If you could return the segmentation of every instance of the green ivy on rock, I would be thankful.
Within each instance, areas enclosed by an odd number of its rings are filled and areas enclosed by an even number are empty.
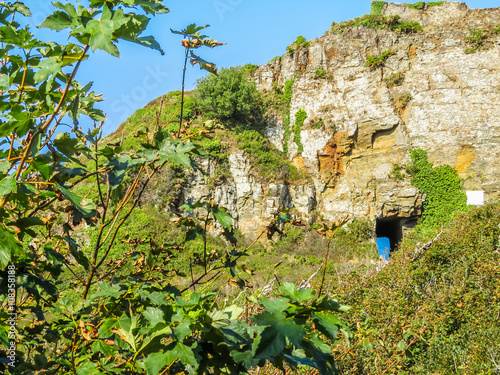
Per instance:
[[[432,228],[437,227],[452,219],[456,213],[465,209],[466,205],[466,195],[463,189],[461,180],[455,169],[448,165],[442,165],[434,167],[432,163],[427,160],[427,152],[422,149],[414,149],[410,151],[412,164],[406,167],[411,176],[411,183],[420,190],[421,193],[425,195],[422,218],[420,225],[426,227]]]

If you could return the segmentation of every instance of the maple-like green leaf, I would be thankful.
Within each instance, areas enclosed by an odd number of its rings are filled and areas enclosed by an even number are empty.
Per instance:
[[[232,221],[233,223],[232,217],[226,210],[225,208],[213,207],[212,206],[211,210],[218,223],[225,228],[231,230],[232,226]]]
[[[45,21],[40,24],[40,27],[43,27],[58,31],[62,31],[63,29],[72,27],[73,23],[73,19],[66,12],[60,11],[55,11],[45,19]]]
[[[60,133],[55,137],[53,142],[56,147],[61,153],[70,158],[77,152],[85,151],[89,150],[82,142],[75,138],[71,138],[70,134],[66,132],[62,132],[64,133]]]
[[[336,340],[337,334],[338,336],[339,327],[343,327],[346,325],[340,321],[338,317],[328,312],[318,312],[314,314],[314,321],[318,326],[321,332],[325,334],[326,336],[332,340]]]
[[[112,167],[112,168],[109,174],[108,180],[110,184],[111,189],[113,190],[119,187],[123,181],[126,173],[127,169],[131,167],[131,158],[127,155],[118,155],[109,161],[108,165]]]
[[[200,69],[205,70],[215,75],[217,75],[217,69],[215,65],[215,64],[209,62],[196,55],[191,51],[190,54],[191,54],[190,61],[192,65],[199,64],[200,68]]]
[[[68,198],[83,216],[87,218],[95,217],[96,213],[97,213],[96,209],[96,205],[89,199],[81,197],[73,193],[69,190],[58,184],[56,184],[57,188]]]
[[[197,361],[194,353],[193,350],[196,346],[196,344],[194,344],[193,348],[178,342],[175,348],[175,354],[177,354],[177,358],[181,361],[183,365],[187,366],[191,366],[195,369],[199,368],[198,367],[198,361]]]
[[[279,313],[272,313],[265,311],[262,313],[252,317],[252,320],[259,325],[268,327],[262,332],[260,343],[255,355],[257,355],[262,358],[267,358],[276,356],[281,354],[287,343],[287,340],[300,349],[303,339],[306,334],[304,327],[298,324],[291,318],[286,318],[286,316],[283,312]]]
[[[176,352],[172,350],[169,350],[164,353],[157,352],[155,353],[151,353],[144,361],[146,373],[149,375],[158,375],[164,367],[169,365],[173,362],[178,359]]]
[[[0,182],[0,197],[15,192],[17,189],[17,182],[14,176],[15,175],[10,175],[3,178]]]
[[[161,323],[165,323],[163,311],[161,309],[153,307],[149,306],[151,307],[147,307],[143,314],[143,315],[150,323],[152,327],[154,327],[158,324]]]
[[[97,340],[92,343],[92,351],[95,353],[101,353],[106,357],[111,356],[118,351],[118,347],[114,346],[115,345],[110,345],[101,340]]]
[[[10,80],[8,75],[4,74],[0,74],[0,90],[4,90],[4,91],[9,89],[10,87]]]
[[[34,169],[39,172],[45,180],[49,180],[51,173],[52,175],[52,169],[50,165],[49,165],[47,161],[40,157],[38,157],[33,160],[31,164]]]
[[[90,34],[89,44],[92,50],[100,49],[114,56],[119,57],[119,50],[115,44],[116,38],[114,32],[118,30],[128,22],[128,18],[120,8],[113,12],[107,5],[103,7],[101,19],[97,20],[93,19],[88,22],[85,27],[86,32]]]
[[[2,226],[0,226],[0,269],[4,269],[10,262],[12,254],[17,254],[22,248],[21,243],[17,240],[16,236],[7,230]]]
[[[282,294],[293,301],[301,303],[310,300],[313,296],[313,291],[310,289],[302,289],[298,290],[294,283],[285,282],[280,285],[279,289]]]
[[[53,56],[46,59],[44,59],[40,62],[39,67],[40,68],[35,74],[34,78],[36,83],[41,83],[39,82],[45,81],[50,77],[48,76],[53,76],[60,72],[63,64],[61,58],[57,56]]]

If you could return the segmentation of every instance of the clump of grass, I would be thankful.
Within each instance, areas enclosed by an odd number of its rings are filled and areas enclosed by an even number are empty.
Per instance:
[[[387,59],[396,53],[391,50],[385,50],[379,55],[369,55],[367,56],[367,60],[365,64],[365,66],[370,68],[372,69],[376,69],[382,67],[385,63]]]
[[[369,14],[376,15],[382,15],[382,12],[384,8],[387,3],[384,1],[373,1],[371,5],[371,13]]]
[[[350,29],[361,26],[367,28],[379,30],[386,29],[397,32],[407,33],[411,33],[419,31],[423,31],[421,25],[414,21],[402,21],[399,15],[388,16],[388,17],[376,14],[370,14],[340,23],[332,23],[330,32],[340,34]]]
[[[491,35],[487,31],[480,29],[474,29],[470,30],[470,35],[466,37],[467,41],[470,46],[470,48],[465,49],[464,52],[470,54],[470,53],[474,53],[483,48],[485,43],[487,40]]]
[[[398,98],[397,100],[396,107],[400,110],[404,110],[408,105],[413,98],[413,97],[410,93],[406,93]]]
[[[412,4],[408,4],[408,8],[413,9],[419,10],[423,10],[429,7],[441,6],[443,5],[445,1],[438,1],[426,2],[420,1]]]
[[[426,3],[422,1],[420,1],[412,4],[408,4],[408,8],[419,10],[423,10],[425,7]]]
[[[447,1],[435,1],[431,2],[428,2],[426,3],[427,7],[441,6]]]
[[[396,181],[400,181],[404,179],[405,175],[405,167],[401,165],[397,164],[393,164],[393,168],[390,174],[393,178]]]
[[[389,88],[402,85],[404,81],[405,77],[405,73],[403,72],[397,72],[390,74],[388,77],[384,78],[384,83],[385,81]]]
[[[324,120],[320,119],[319,120],[312,122],[309,126],[314,129],[320,129],[325,126]]]
[[[327,74],[325,70],[323,69],[316,69],[314,73],[314,78],[317,79],[325,79],[327,76]]]

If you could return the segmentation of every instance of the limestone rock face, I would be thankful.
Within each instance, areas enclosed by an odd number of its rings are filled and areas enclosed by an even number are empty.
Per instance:
[[[305,220],[314,220],[318,215],[326,220],[336,220],[346,217],[417,217],[421,212],[422,196],[406,179],[397,181],[392,174],[394,164],[410,163],[409,150],[418,148],[427,149],[430,161],[436,164],[449,164],[457,170],[468,190],[484,190],[488,199],[500,197],[500,36],[492,32],[475,53],[465,53],[470,46],[467,39],[473,29],[493,30],[500,25],[500,9],[471,10],[462,2],[444,2],[442,6],[427,7],[422,10],[409,9],[406,4],[386,3],[383,15],[399,15],[402,20],[418,21],[424,31],[405,33],[356,27],[339,34],[330,33],[311,41],[309,47],[301,47],[292,55],[287,54],[260,67],[252,75],[261,91],[270,91],[295,77],[290,108],[291,127],[300,108],[308,113],[300,137],[303,149],[301,153],[291,137],[288,141],[288,158],[312,178],[313,183],[306,185],[274,184],[261,182],[252,170],[246,155],[235,153],[230,156],[232,182],[216,188],[215,199],[229,205],[243,233],[255,231],[281,206],[295,208],[295,214]],[[277,116],[267,130],[268,139],[279,149],[283,150],[285,130],[281,116]],[[388,49],[393,52],[382,67],[374,69],[365,66],[368,55],[379,55]],[[405,77],[400,85],[389,82],[397,72]],[[323,121],[320,128],[311,125],[319,120]]]

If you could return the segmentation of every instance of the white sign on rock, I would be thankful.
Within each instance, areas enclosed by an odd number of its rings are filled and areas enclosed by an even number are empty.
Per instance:
[[[467,201],[467,205],[484,205],[484,191],[466,191]]]

